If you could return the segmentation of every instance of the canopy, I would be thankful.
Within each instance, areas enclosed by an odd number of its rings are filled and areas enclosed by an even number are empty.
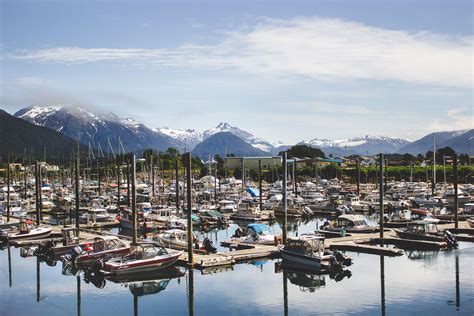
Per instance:
[[[251,194],[252,197],[259,197],[260,195],[260,193],[258,189],[252,188],[247,188],[247,190],[246,191]]]
[[[252,230],[256,233],[259,234],[264,231],[270,231],[270,229],[267,225],[259,223],[248,224],[247,228]]]

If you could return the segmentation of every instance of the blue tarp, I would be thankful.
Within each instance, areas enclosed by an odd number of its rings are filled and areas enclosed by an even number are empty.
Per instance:
[[[259,197],[260,195],[260,193],[258,189],[252,188],[247,188],[247,190],[246,191],[251,194],[252,197]]]
[[[270,229],[267,225],[259,223],[248,224],[247,228],[252,230],[256,233],[258,234],[262,232],[263,231],[270,231]]]

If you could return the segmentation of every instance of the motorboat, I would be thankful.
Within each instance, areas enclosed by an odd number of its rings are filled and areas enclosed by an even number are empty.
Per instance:
[[[422,240],[440,242],[445,242],[448,248],[457,248],[457,242],[452,234],[448,231],[443,232],[438,230],[436,223],[429,222],[423,221],[415,221],[411,223],[408,223],[406,227],[402,228],[395,228],[394,230],[398,237],[407,239],[416,240]]]
[[[352,259],[345,256],[338,252],[326,251],[324,245],[325,239],[324,235],[318,234],[304,234],[297,238],[288,238],[286,245],[278,246],[278,249],[283,259],[294,265],[299,267],[318,270],[343,269],[352,263]]]
[[[468,219],[466,219],[466,220],[468,224],[471,228],[474,228],[474,219],[470,218]]]
[[[273,245],[275,242],[275,236],[270,232],[270,228],[266,225],[261,223],[254,223],[247,225],[246,234],[239,227],[235,232],[233,237],[239,239],[242,243],[260,244]]]
[[[99,236],[94,239],[92,245],[86,245],[85,249],[80,252],[77,256],[69,258],[68,259],[73,261],[77,265],[89,265],[100,259],[106,260],[111,258],[124,256],[130,253],[130,247],[117,237],[115,236]]]
[[[51,234],[52,228],[48,226],[35,226],[31,220],[22,220],[19,224],[19,229],[14,231],[6,230],[0,230],[0,239],[5,241],[24,240],[30,240],[44,238],[48,237]]]
[[[253,222],[258,221],[269,221],[274,219],[273,211],[264,211],[260,209],[258,205],[250,205],[249,203],[245,203],[241,202],[243,203],[239,203],[237,212],[236,212],[229,217],[234,220],[249,221]]]
[[[114,258],[104,262],[105,261],[100,260],[96,262],[98,266],[104,270],[113,274],[120,275],[156,270],[172,266],[183,252],[181,251],[176,251],[170,252],[155,242],[142,242],[130,245],[130,253],[124,257]]]
[[[187,231],[182,230],[178,229],[170,229],[172,230],[167,230],[153,238],[156,242],[162,246],[170,248],[179,249],[187,249],[188,245],[187,235],[188,237]],[[214,253],[218,250],[208,238],[206,238],[201,242],[193,233],[193,245],[194,249],[201,250],[212,253]]]
[[[327,221],[319,228],[322,230],[337,232],[344,231],[350,233],[372,233],[378,230],[378,228],[368,225],[363,215],[357,215],[345,214],[339,216],[331,222]]]

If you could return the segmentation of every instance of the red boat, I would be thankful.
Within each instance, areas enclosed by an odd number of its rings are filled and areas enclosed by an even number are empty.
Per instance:
[[[124,257],[111,259],[102,264],[103,270],[117,275],[121,275],[138,272],[151,271],[168,267],[175,263],[183,252],[181,251],[174,251],[170,253],[158,244],[154,242],[141,242],[139,243],[130,245],[130,253]]]
[[[118,237],[114,236],[101,236],[95,238],[91,248],[91,245],[86,245],[85,250],[74,259],[75,265],[83,265],[81,266],[92,264],[98,260],[102,259],[106,260],[112,258],[125,256],[130,253],[130,247],[122,242]]]

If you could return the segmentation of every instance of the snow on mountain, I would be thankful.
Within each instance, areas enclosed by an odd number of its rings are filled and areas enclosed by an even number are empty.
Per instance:
[[[197,144],[218,133],[229,132],[236,136],[237,136],[254,147],[266,152],[272,152],[274,146],[268,142],[260,138],[254,136],[253,134],[224,122],[221,122],[215,127],[202,132],[191,129],[184,130],[182,129],[172,129],[167,127],[154,129],[184,143],[192,150]]]
[[[39,106],[33,106],[22,109],[15,114],[16,117],[23,119],[32,123],[40,126],[44,126],[46,118],[54,114],[59,111],[63,107],[59,106],[49,106],[45,107]]]

